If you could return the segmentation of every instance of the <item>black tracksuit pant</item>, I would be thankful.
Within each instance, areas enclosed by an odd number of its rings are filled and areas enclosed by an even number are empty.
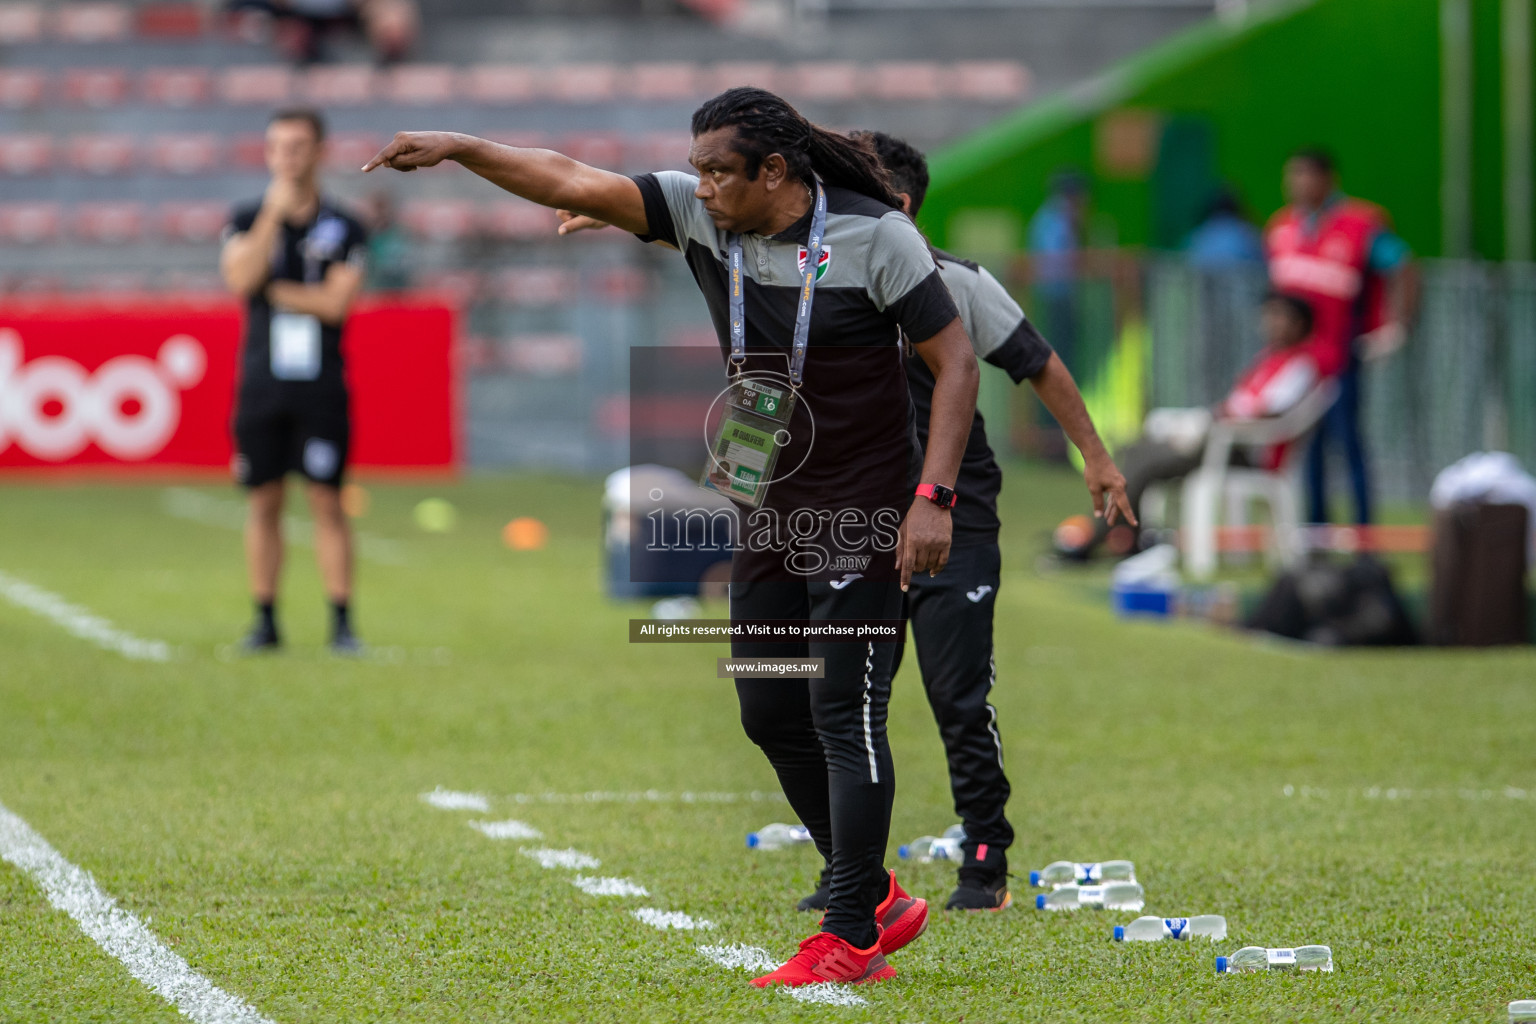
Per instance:
[[[894,793],[892,762],[885,732],[895,643],[816,641],[796,644],[737,639],[732,642],[732,658],[825,658],[825,678],[737,679],[736,685],[745,732],[767,755],[790,804],[831,867],[831,897],[822,927],[863,950],[876,942],[874,911],[889,889],[884,865]],[[812,624],[837,620],[894,620],[902,617],[899,582],[884,571],[870,578],[824,581],[781,578],[756,582],[732,582],[730,590],[731,619],[807,619]]]
[[[965,858],[960,870],[961,880],[990,881],[1006,870],[1006,851],[1015,837],[1004,810],[1011,791],[1004,769],[996,712],[987,699],[996,677],[993,644],[994,605],[1000,581],[1000,551],[995,539],[967,543],[963,536],[952,549],[946,567],[936,576],[914,575],[905,598],[923,684],[946,750],[955,809],[966,829]],[[898,648],[892,668],[893,677],[904,653]]]

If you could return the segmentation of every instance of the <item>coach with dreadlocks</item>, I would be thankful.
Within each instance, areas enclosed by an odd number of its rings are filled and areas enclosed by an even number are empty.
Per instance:
[[[690,161],[698,176],[671,171],[626,178],[545,150],[512,148],[456,133],[401,133],[365,167],[407,171],[452,160],[518,196],[608,223],[681,250],[704,296],[727,360],[729,406],[710,454],[709,482],[742,505],[744,528],[732,565],[732,621],[776,619],[820,623],[900,619],[902,594],[914,573],[937,574],[948,560],[955,481],[974,415],[978,373],[974,352],[925,241],[906,215],[869,143],[814,126],[780,97],[759,89],[737,88],[706,102],[693,116]],[[736,641],[732,657],[806,656],[824,659],[822,679],[736,679],[744,729],[768,756],[789,801],[831,866],[830,896],[822,926],[782,968],[753,981],[756,985],[878,981],[896,974],[883,957],[918,936],[927,925],[927,902],[909,897],[883,867],[895,786],[885,728],[895,643]],[[918,445],[900,341],[905,334],[934,377],[926,452]]]

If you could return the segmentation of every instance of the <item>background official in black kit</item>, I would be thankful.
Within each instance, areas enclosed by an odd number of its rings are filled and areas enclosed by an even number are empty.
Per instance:
[[[332,609],[331,650],[342,654],[360,650],[350,619],[353,566],[352,538],[339,496],[351,437],[341,349],[342,327],[364,279],[366,236],[361,224],[319,193],[318,172],[324,152],[325,126],[320,114],[303,108],[275,113],[268,125],[264,150],[272,181],[262,199],[235,209],[221,256],[221,272],[229,289],[246,300],[246,322],[234,427],[236,447],[235,476],[249,493],[249,516],[245,532],[246,554],[257,619],[244,643],[247,650],[275,649],[281,645],[274,609],[283,553],[282,523],[286,475],[295,471],[307,478],[317,561]]]

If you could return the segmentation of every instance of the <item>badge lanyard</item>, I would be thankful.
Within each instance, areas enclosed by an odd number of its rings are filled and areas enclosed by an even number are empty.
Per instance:
[[[811,314],[819,261],[823,248],[827,209],[826,197],[819,178],[816,182],[812,219],[793,336],[789,375],[792,386],[799,388],[803,382],[803,373],[808,344]],[[737,373],[746,359],[743,266],[743,251],[740,236],[732,233],[728,238],[730,267],[729,308],[731,323],[731,364]]]
[[[819,259],[823,251],[827,207],[824,189],[818,179],[815,190],[812,217],[792,343],[789,372],[791,387],[788,395],[762,380],[743,377],[741,368],[746,361],[743,250],[739,234],[728,235],[732,383],[723,416],[711,444],[710,462],[699,484],[754,508],[764,501],[779,455],[789,440],[787,428],[795,405],[795,392],[802,385]]]

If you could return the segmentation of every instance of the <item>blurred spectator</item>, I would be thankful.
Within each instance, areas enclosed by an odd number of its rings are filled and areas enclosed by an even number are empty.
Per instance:
[[[1213,409],[1157,409],[1149,413],[1142,437],[1116,451],[1115,458],[1126,478],[1126,492],[1139,522],[1141,497],[1152,483],[1182,479],[1201,465],[1212,418],[1251,420],[1281,415],[1297,404],[1326,376],[1322,369],[1325,345],[1315,332],[1312,309],[1305,299],[1276,292],[1265,297],[1260,309],[1264,348],[1239,379],[1228,396]],[[1106,539],[1112,553],[1123,556],[1136,548],[1137,529],[1125,521],[1112,527],[1101,518],[1094,523],[1091,537],[1081,540],[1058,531],[1057,552],[1067,558],[1087,559]],[[1280,462],[1281,451],[1250,452],[1239,449],[1232,458],[1236,465],[1273,467]]]
[[[1201,221],[1186,240],[1185,251],[1189,264],[1196,269],[1214,271],[1264,266],[1265,254],[1262,233],[1245,216],[1240,200],[1230,188],[1223,187],[1213,197]]]
[[[1089,188],[1087,179],[1078,172],[1066,169],[1055,174],[1050,182],[1050,194],[1028,224],[1028,236],[1036,318],[1064,364],[1074,367],[1078,338],[1077,290],[1085,244]],[[1051,443],[1030,445],[1042,449],[1038,454],[1065,459],[1066,447],[1043,405],[1039,411],[1038,428],[1049,433]]]
[[[369,250],[367,286],[372,291],[400,291],[410,287],[412,279],[409,240],[395,217],[395,206],[392,194],[384,189],[373,193],[366,199],[365,214],[369,229]]]
[[[1382,358],[1402,345],[1417,304],[1418,282],[1407,245],[1391,231],[1388,213],[1375,205],[1342,194],[1331,154],[1316,148],[1296,151],[1285,164],[1284,185],[1289,204],[1272,217],[1265,237],[1271,280],[1276,289],[1306,298],[1314,308],[1324,373],[1340,375],[1340,396],[1316,431],[1308,457],[1309,517],[1312,522],[1328,522],[1326,455],[1330,446],[1340,446],[1346,459],[1358,523],[1365,524],[1372,520],[1370,481],[1360,426],[1360,370],[1362,358]]]
[[[270,36],[295,62],[310,63],[324,59],[324,44],[327,37],[338,32],[361,32],[382,64],[404,59],[416,38],[419,17],[415,0],[229,0],[228,7],[238,32],[248,38],[264,41]]]

